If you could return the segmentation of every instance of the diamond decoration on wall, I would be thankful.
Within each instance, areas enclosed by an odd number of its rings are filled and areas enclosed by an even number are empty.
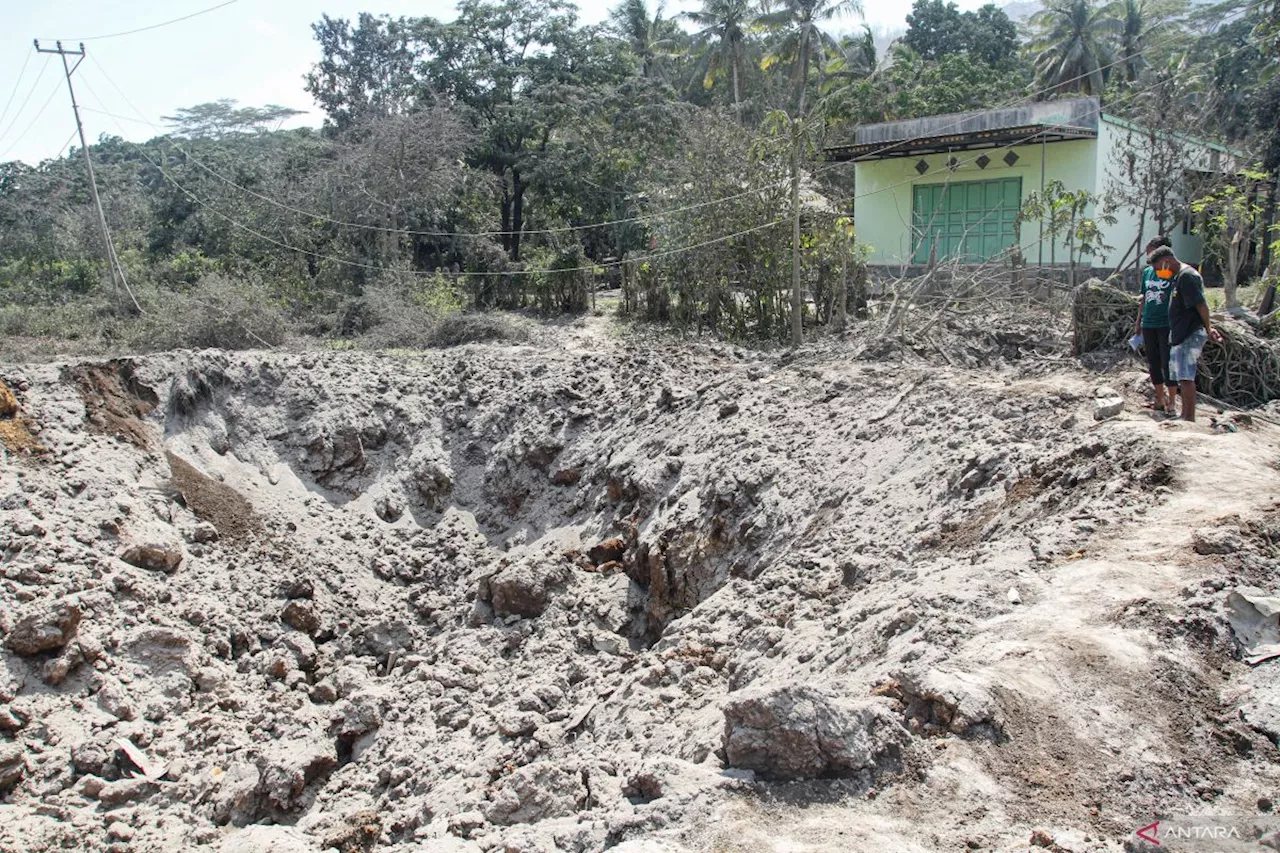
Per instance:
[[[929,169],[928,162],[922,159],[915,164],[915,169],[919,175],[924,175]]]
[[[991,162],[990,158],[984,154],[976,158],[975,162],[977,166],[981,169],[985,169]]]
[[[1018,155],[1014,151],[1009,151],[1002,160],[1010,167],[1014,165],[1019,159]]]
[[[958,169],[960,165],[960,161],[954,156],[948,157],[947,165],[949,170],[954,172]]]

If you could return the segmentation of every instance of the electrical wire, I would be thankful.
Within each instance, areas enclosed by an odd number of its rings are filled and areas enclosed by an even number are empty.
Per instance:
[[[487,238],[516,235],[535,236],[577,232],[624,224],[644,222],[688,212],[747,197],[774,188],[786,185],[790,179],[786,178],[732,195],[677,208],[637,216],[586,224],[544,229],[527,229],[518,231],[447,232],[441,231],[398,229],[332,219],[316,212],[295,207],[238,184],[207,166],[176,142],[174,147],[199,168],[231,187],[281,209],[312,220],[343,227],[409,236],[463,239],[476,238]],[[114,81],[102,66],[91,58],[95,67],[135,113],[140,117],[140,121],[163,135],[169,132],[148,120]],[[114,118],[121,118],[105,112]]]
[[[77,130],[73,130],[57,154],[54,159],[60,159],[78,133],[78,128]]]
[[[993,111],[1012,108],[1022,103],[1033,101],[1042,95],[1050,94],[1068,85],[1092,76],[1092,72],[1074,77],[1035,91],[1009,99],[1005,104],[987,108],[982,111]],[[1180,41],[1184,38],[1183,34],[1177,33],[1166,39],[1151,43],[1138,50],[1120,57],[1110,63],[1099,67],[1098,72],[1107,70],[1157,48]],[[870,158],[925,137],[912,137],[907,139],[897,140],[861,156],[861,158]],[[958,118],[954,122],[934,129],[930,135],[938,135],[959,125],[964,118]],[[1224,56],[1231,56],[1249,47],[1257,47],[1256,43],[1246,40]],[[1136,91],[1146,91],[1154,87],[1147,87]],[[968,113],[960,113],[956,115],[963,117]]]
[[[3,131],[0,131],[0,140],[4,139],[17,123],[47,70],[52,57],[47,55],[39,73],[18,110]]]
[[[61,88],[60,84],[56,83],[49,96],[42,105],[26,128],[0,155],[0,161],[3,161],[6,156],[22,141],[35,125],[48,107]]]
[[[130,35],[160,28],[194,18],[220,9],[238,2],[238,0],[228,0],[219,4],[187,15],[144,27],[118,32],[85,37],[69,38],[60,39],[61,41],[76,42],[94,41]]]
[[[396,229],[384,226],[343,221],[288,204],[239,184],[208,166],[176,142],[175,147],[191,162],[203,171],[232,188],[293,214],[332,225],[382,233],[450,239],[468,239],[501,237],[517,235],[532,236],[579,232],[625,224],[639,223],[700,209],[743,198],[765,190],[785,185],[789,179],[785,179],[737,194],[680,208],[601,222],[546,229],[533,229],[517,231],[489,231],[466,233],[429,230]],[[152,122],[137,108],[100,63],[92,60],[97,69],[131,109],[139,116],[140,121],[163,135],[169,132]],[[1023,101],[1052,91],[1090,75],[1080,75],[992,109],[1004,109]],[[897,140],[863,156],[872,157],[906,144],[914,140]],[[1109,68],[1144,52],[1136,51],[1102,67]],[[957,120],[938,129],[938,133],[960,124],[961,120]],[[836,168],[836,164],[813,171],[815,175]],[[1155,45],[1149,45],[1144,50],[1154,49]]]
[[[188,190],[168,173],[162,166],[151,159],[141,147],[135,144],[144,158],[162,173],[164,177],[190,199],[234,226],[242,230],[281,248],[329,261],[359,268],[381,271],[382,267],[306,250],[277,240],[259,232],[223,213]],[[681,253],[728,240],[780,224],[787,220],[779,219],[744,231],[707,241],[693,246],[683,247],[649,255],[642,258],[631,260],[640,262]],[[457,277],[470,276],[502,276],[532,274],[541,271],[525,270],[518,270],[506,272],[466,272],[410,271],[410,274],[431,276],[440,275]],[[117,92],[142,119],[142,123],[155,127],[132,103],[101,65],[95,62],[98,69]],[[562,270],[562,272],[589,271],[623,264],[628,261],[618,261],[616,262],[607,262]],[[916,183],[924,175],[914,178],[910,178],[898,183],[859,195],[855,194],[850,200],[890,190],[908,183]],[[308,216],[314,216],[308,212],[295,209],[274,200],[241,187],[237,187],[263,200]],[[1041,130],[1008,144],[1003,148],[1010,148],[1041,135],[1047,131]],[[503,232],[481,232],[477,234],[453,234],[441,236],[460,236],[465,237],[488,236],[500,236]],[[101,99],[86,81],[86,86],[101,106]],[[953,172],[962,164],[958,162],[946,167],[946,171]],[[604,224],[619,224],[617,223],[602,223],[592,226],[578,226],[571,230],[590,227],[600,227]],[[97,111],[116,120],[117,116],[104,110]],[[885,150],[901,144],[905,141],[900,140],[885,147]],[[421,233],[419,232],[397,232],[393,229],[379,229],[381,231],[391,231],[395,233]],[[550,232],[531,231],[522,233],[533,234]],[[749,195],[760,190],[753,190],[741,195]],[[221,177],[211,170],[205,169],[217,177]],[[1240,45],[1239,50],[1249,45]],[[352,225],[354,223],[334,223]],[[931,174],[944,171],[940,169]],[[235,186],[231,181],[225,181]]]
[[[33,49],[27,54],[13,89],[2,111],[0,111],[0,125],[2,125],[14,100],[21,85],[32,56],[36,54]]]
[[[536,274],[592,271],[621,266],[627,263],[641,263],[690,251],[728,241],[785,223],[788,219],[776,219],[766,223],[691,245],[648,254],[642,257],[552,270],[470,271],[451,272],[435,270],[431,271],[409,270],[407,274],[424,277],[504,277]],[[386,273],[386,268],[297,247],[268,236],[222,212],[186,188],[161,165],[151,158],[140,144],[130,142],[143,158],[159,171],[161,175],[188,198],[232,226],[280,248],[347,266]],[[100,103],[100,97],[86,84],[89,93]],[[123,133],[124,128],[117,123]]]

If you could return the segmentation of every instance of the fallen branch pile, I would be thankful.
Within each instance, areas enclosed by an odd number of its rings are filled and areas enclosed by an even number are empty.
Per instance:
[[[1132,334],[1140,303],[1139,298],[1108,285],[1097,279],[1090,279],[1077,289],[1072,308],[1074,353],[1079,355],[1127,341]]]
[[[1262,405],[1272,400],[1280,399],[1280,342],[1260,337],[1247,325],[1233,320],[1214,323],[1225,339],[1222,344],[1206,343],[1197,374],[1197,387],[1201,392],[1215,396],[1233,405],[1250,407]]]

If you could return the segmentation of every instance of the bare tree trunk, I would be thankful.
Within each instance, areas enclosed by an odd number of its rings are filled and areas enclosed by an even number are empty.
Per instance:
[[[843,331],[846,327],[847,318],[848,274],[848,259],[847,252],[842,252],[841,259],[841,270],[839,282],[839,289],[837,299],[837,309],[836,328]]]
[[[742,119],[742,94],[739,88],[739,83],[737,83],[737,57],[730,59],[730,64],[733,65],[733,112],[737,115],[737,119],[740,123]]]
[[[1145,259],[1141,238],[1145,228],[1146,208],[1144,207],[1140,213],[1138,233],[1136,240],[1138,244],[1136,248],[1135,261],[1135,280],[1141,290],[1141,281],[1142,271]]]
[[[505,173],[501,177],[503,186],[500,204],[500,213],[503,249],[510,255],[511,250],[511,220],[512,208],[510,192]]]
[[[792,122],[792,163],[791,198],[793,223],[792,268],[791,344],[798,347],[803,342],[803,296],[800,266],[800,246],[801,240],[799,184],[800,180],[799,169],[799,140],[795,123]]]
[[[1227,253],[1223,269],[1224,293],[1226,308],[1230,310],[1239,306],[1237,293],[1238,285],[1238,274],[1247,253],[1247,241],[1241,240],[1241,232],[1237,231],[1229,240],[1227,246]]]
[[[524,217],[523,209],[524,205],[523,199],[526,187],[517,170],[512,170],[513,190],[511,228],[511,260],[517,263],[520,259],[520,248]]]
[[[802,117],[804,114],[805,107],[809,58],[807,47],[807,38],[802,38],[800,46],[801,54],[801,69],[799,83],[798,117]]]

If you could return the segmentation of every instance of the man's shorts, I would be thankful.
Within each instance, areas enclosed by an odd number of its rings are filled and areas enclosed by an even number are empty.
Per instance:
[[[1196,377],[1196,365],[1208,338],[1205,328],[1199,328],[1181,343],[1173,346],[1170,351],[1169,370],[1169,378],[1174,381],[1194,381]]]

